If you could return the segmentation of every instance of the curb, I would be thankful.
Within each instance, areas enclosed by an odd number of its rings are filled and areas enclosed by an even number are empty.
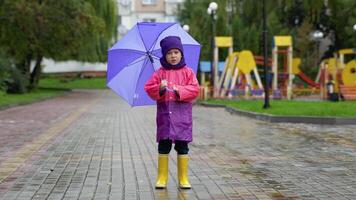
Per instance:
[[[215,104],[202,103],[204,102],[200,103],[197,103],[197,105],[208,107],[223,108],[230,113],[255,119],[272,123],[303,123],[310,124],[331,125],[356,125],[356,118],[349,118],[329,117],[324,117],[294,116],[279,116],[268,114],[264,114],[247,111],[241,110],[227,106],[223,105]]]

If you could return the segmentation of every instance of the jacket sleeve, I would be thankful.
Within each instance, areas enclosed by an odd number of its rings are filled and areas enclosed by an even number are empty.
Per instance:
[[[145,84],[144,88],[147,93],[149,97],[156,101],[161,99],[164,98],[164,95],[160,95],[159,84],[160,86],[160,81],[161,81],[158,75],[158,72],[155,72],[151,77]]]
[[[186,85],[177,85],[179,96],[179,100],[187,102],[191,102],[192,101],[199,95],[199,84],[197,79],[193,71],[190,70],[188,74],[188,80]]]

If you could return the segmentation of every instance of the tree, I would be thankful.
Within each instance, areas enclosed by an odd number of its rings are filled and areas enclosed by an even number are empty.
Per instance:
[[[330,37],[332,41],[331,50],[337,50],[343,48],[353,48],[356,43],[355,31],[351,28],[356,22],[356,0],[332,0],[327,1],[321,0],[267,0],[268,30],[268,37],[267,41],[272,41],[274,35],[292,35],[295,54],[303,59],[302,68],[307,69],[306,73],[311,73],[308,75],[314,75],[313,73],[317,69],[312,67],[317,67],[318,57],[316,54],[316,44],[310,36],[311,32],[318,30],[322,31],[326,37]],[[261,0],[217,0],[218,6],[217,19],[217,36],[231,35],[234,40],[234,50],[239,51],[246,49],[252,50],[255,55],[262,55],[262,44],[261,40],[262,28],[262,23]],[[190,33],[203,45],[201,59],[209,61],[210,51],[211,20],[206,11],[210,0],[186,0],[178,13],[179,19],[183,24],[189,24],[191,28]],[[225,8],[227,3],[232,4],[232,32],[229,31],[227,14]],[[227,54],[220,54],[222,61]],[[270,50],[273,42],[268,42]]]
[[[355,48],[356,41],[355,32],[353,29],[353,25],[356,24],[356,1],[352,0],[335,0],[333,1],[328,1],[327,9],[325,9],[325,12],[321,13],[321,15],[319,23],[327,34],[330,34],[333,40],[333,44],[332,48],[338,50],[344,48]]]
[[[210,53],[210,39],[207,35],[211,35],[211,26],[210,22],[211,22],[210,16],[207,15],[206,10],[210,1],[206,0],[198,1],[200,0],[185,0],[183,6],[179,6],[178,10],[178,18],[181,24],[188,24],[190,28],[189,33],[193,35],[197,41],[199,41],[203,47],[201,51],[201,57],[208,60]]]
[[[313,27],[312,24],[305,20],[297,31],[297,33],[294,46],[293,45],[294,51],[293,53],[294,57],[298,57],[303,58],[303,62],[301,64],[301,69],[305,72],[312,77],[315,77],[318,70],[318,59],[319,55],[317,55],[318,50],[317,52],[316,48],[318,48],[317,43],[314,43],[316,42],[310,40],[310,35],[312,31]]]
[[[245,49],[250,49],[256,54],[261,54],[260,44],[262,29],[262,14],[259,0],[217,0],[218,6],[217,14],[216,31],[216,36],[232,36],[234,40],[234,49],[238,51]],[[207,10],[210,0],[186,0],[183,5],[179,10],[178,15],[179,21],[183,24],[187,24],[191,27],[190,32],[203,46],[201,56],[202,59],[209,60],[210,52],[211,19],[207,12]],[[269,31],[280,32],[280,30],[286,28],[276,25],[280,23],[278,18],[274,16],[274,20],[268,22],[277,26],[271,26]],[[232,19],[229,19],[228,13],[227,13],[225,8],[229,2],[232,6],[231,15]],[[274,4],[270,3],[268,9],[268,15],[274,14],[273,13]],[[220,53],[220,60],[227,56],[227,52]],[[231,22],[231,32],[229,31],[229,27],[225,26]],[[271,41],[272,37],[270,33],[268,40]]]
[[[108,47],[113,41],[113,39],[116,34],[117,21],[116,4],[115,0],[101,0],[100,2],[105,7],[99,7],[99,1],[91,0],[63,0],[59,1],[55,0],[3,0],[0,4],[0,13],[3,17],[0,21],[0,47],[4,49],[6,54],[15,60],[17,68],[28,78],[30,83],[29,88],[34,88],[37,86],[41,72],[41,64],[44,57],[51,58],[55,60],[68,60],[73,59],[83,61],[104,61],[106,58],[106,51]],[[31,61],[35,61],[35,69],[30,73],[30,67]]]

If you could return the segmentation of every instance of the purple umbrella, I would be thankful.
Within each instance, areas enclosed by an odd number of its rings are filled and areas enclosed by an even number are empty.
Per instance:
[[[186,64],[196,73],[200,54],[200,44],[191,37],[187,32],[183,30],[179,24],[175,23],[137,23],[130,31],[109,50],[108,55],[107,86],[110,88],[132,106],[149,105],[155,104],[155,102],[148,96],[144,90],[144,84],[156,70],[158,70],[161,66],[159,59],[162,56],[160,46],[160,41],[167,36],[180,36],[183,45]]]

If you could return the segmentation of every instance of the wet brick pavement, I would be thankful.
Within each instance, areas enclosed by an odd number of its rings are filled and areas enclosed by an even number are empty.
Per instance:
[[[156,171],[157,147],[155,140],[155,107],[139,107],[131,108],[109,90],[102,91],[77,91],[68,95],[41,102],[0,111],[0,198],[5,200],[18,199],[22,200],[29,199],[128,199],[233,199],[237,200],[268,199],[288,200],[303,199],[356,199],[356,125],[340,126],[293,124],[271,124],[229,114],[222,108],[194,107],[194,140],[190,147],[190,178],[193,188],[189,190],[177,190],[176,152],[172,151],[170,155],[170,176],[167,190],[154,190]]]

